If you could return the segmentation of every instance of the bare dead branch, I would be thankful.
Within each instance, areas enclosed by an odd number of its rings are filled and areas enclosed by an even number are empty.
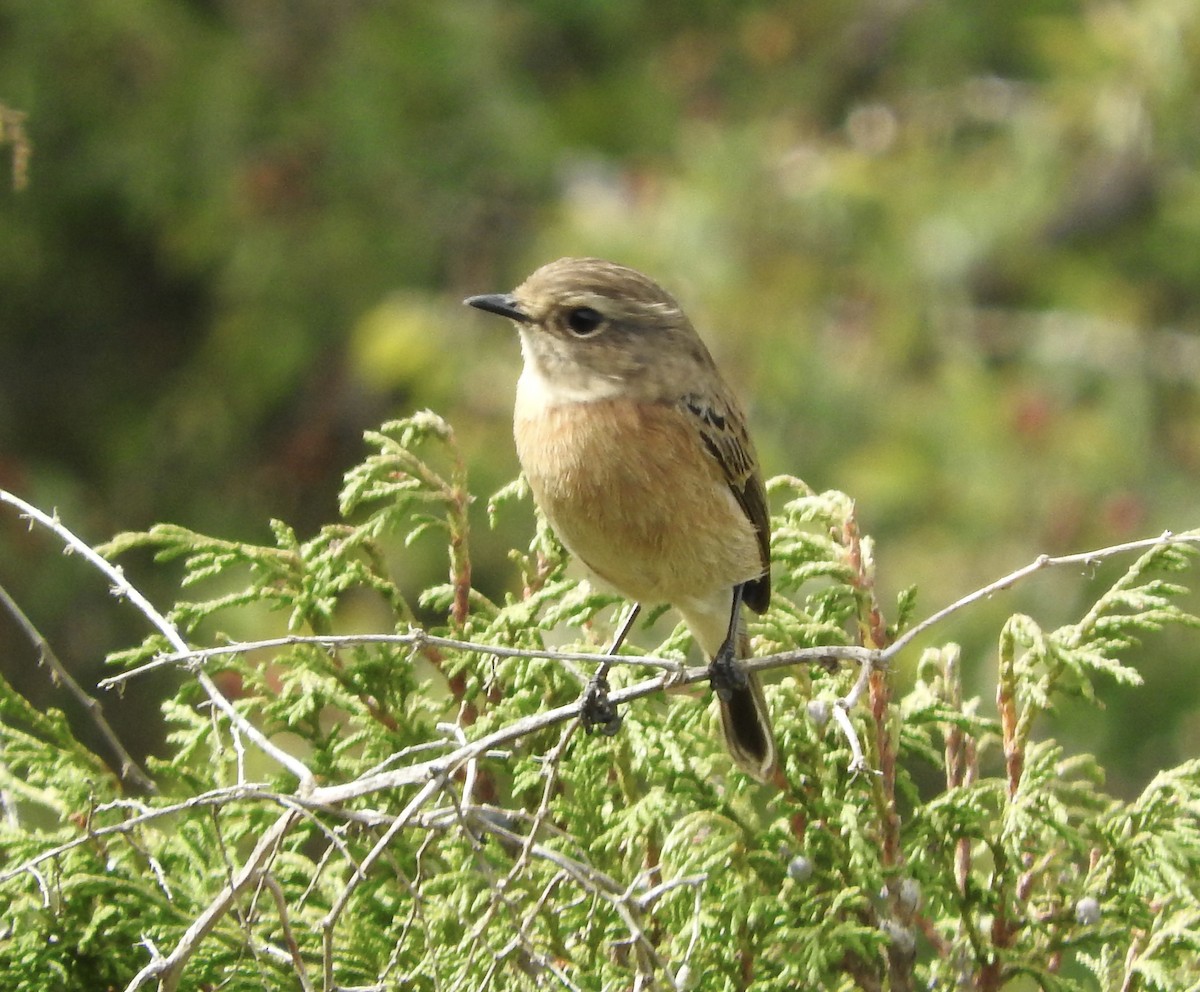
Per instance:
[[[143,792],[155,792],[154,783],[128,752],[106,719],[102,705],[82,687],[61,662],[48,642],[4,587],[0,584],[0,605],[6,609],[38,652],[39,664],[49,669],[53,681],[62,685],[84,710],[111,751],[119,761],[118,774],[124,782]]]
[[[63,542],[67,552],[80,555],[109,581],[115,597],[129,602],[163,635],[176,651],[186,653],[189,647],[174,626],[125,578],[122,570],[110,563],[63,525],[55,515],[49,515],[5,490],[0,489],[0,500],[16,508],[22,516],[56,535]],[[315,779],[305,764],[273,743],[241,714],[203,671],[196,671],[197,679],[211,700],[231,722],[267,755],[287,769],[299,779],[301,790],[310,788]]]

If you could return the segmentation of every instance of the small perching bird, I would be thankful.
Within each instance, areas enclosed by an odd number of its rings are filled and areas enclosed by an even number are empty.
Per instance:
[[[668,603],[677,609],[708,658],[727,746],[736,764],[759,781],[770,782],[777,772],[777,754],[769,712],[758,676],[738,663],[750,653],[740,604],[762,613],[770,600],[768,509],[764,484],[743,413],[706,348],[676,300],[649,277],[633,269],[595,258],[563,258],[539,268],[511,293],[470,297],[468,305],[512,319],[520,334],[524,365],[517,388],[513,430],[518,456],[535,499],[564,545],[598,578],[638,604]]]

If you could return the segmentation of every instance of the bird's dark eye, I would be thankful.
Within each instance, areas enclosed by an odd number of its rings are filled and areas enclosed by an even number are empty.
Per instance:
[[[566,315],[566,324],[574,335],[581,337],[586,337],[596,332],[603,322],[604,318],[597,310],[587,306],[572,308]]]

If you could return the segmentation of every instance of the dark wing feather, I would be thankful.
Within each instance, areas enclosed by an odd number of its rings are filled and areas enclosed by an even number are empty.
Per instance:
[[[770,596],[770,527],[766,491],[743,415],[730,398],[689,394],[682,398],[681,405],[688,414],[694,418],[705,446],[719,464],[738,503],[755,529],[763,571],[760,577],[746,581],[743,587],[743,602],[757,613],[763,613],[768,607]]]

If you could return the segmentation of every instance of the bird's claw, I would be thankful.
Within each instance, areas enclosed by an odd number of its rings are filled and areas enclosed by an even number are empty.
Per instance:
[[[582,698],[580,717],[583,728],[589,734],[598,732],[604,736],[614,736],[620,729],[623,719],[618,712],[616,705],[608,698],[609,685],[606,679],[597,677],[589,681]]]
[[[735,657],[732,645],[726,644],[718,651],[709,666],[710,683],[718,697],[725,702],[729,702],[735,693],[746,689],[749,684],[749,679],[744,669]]]

